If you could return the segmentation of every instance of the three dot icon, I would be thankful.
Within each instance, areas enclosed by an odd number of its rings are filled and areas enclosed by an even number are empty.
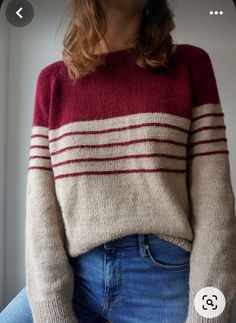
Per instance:
[[[222,15],[225,13],[222,11],[215,11],[211,10],[209,13],[211,14],[209,15]]]

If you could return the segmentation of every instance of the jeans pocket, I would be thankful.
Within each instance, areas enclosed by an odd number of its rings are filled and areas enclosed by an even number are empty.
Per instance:
[[[188,251],[176,244],[165,240],[161,239],[153,243],[146,244],[146,259],[153,265],[161,269],[169,271],[177,271],[186,270],[190,268],[190,258],[191,252]]]

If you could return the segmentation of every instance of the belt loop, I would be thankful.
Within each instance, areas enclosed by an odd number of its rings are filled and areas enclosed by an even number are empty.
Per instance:
[[[146,257],[145,242],[145,234],[138,234],[138,239],[139,251],[141,258],[142,258]]]

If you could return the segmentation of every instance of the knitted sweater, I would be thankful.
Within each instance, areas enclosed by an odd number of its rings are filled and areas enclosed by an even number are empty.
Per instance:
[[[67,256],[78,256],[105,242],[131,234],[143,233],[153,233],[190,251],[189,306],[187,323],[207,322],[216,323],[229,323],[233,298],[236,288],[236,230],[235,201],[231,183],[224,119],[211,60],[203,49],[187,44],[177,45],[171,70],[159,72],[144,70],[136,65],[132,51],[124,50],[103,54],[106,64],[90,74],[73,84],[63,61],[56,62],[43,69],[38,77],[33,117],[26,196],[25,250],[26,282],[29,301],[35,323],[72,323],[77,322],[72,306],[74,278]],[[225,294],[226,306],[221,315],[213,319],[202,318],[194,309],[194,297],[199,289],[209,286],[217,287]]]

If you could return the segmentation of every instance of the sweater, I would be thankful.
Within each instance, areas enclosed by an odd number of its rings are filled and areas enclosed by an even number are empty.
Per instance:
[[[74,277],[68,258],[78,256],[101,244],[131,234],[156,234],[161,238],[174,243],[191,252],[190,258],[188,323],[229,323],[236,286],[236,229],[235,200],[232,187],[225,124],[214,72],[209,54],[201,48],[188,44],[179,44],[173,56],[171,69],[156,71],[146,70],[136,65],[133,52],[128,49],[102,54],[106,64],[74,83],[69,77],[67,67],[63,61],[54,62],[41,70],[37,81],[29,153],[26,195],[25,251],[26,286],[30,305],[35,323],[77,323],[72,304]],[[199,316],[194,307],[194,297],[200,289],[210,285],[223,291],[226,301],[226,308],[217,318],[209,319]]]

